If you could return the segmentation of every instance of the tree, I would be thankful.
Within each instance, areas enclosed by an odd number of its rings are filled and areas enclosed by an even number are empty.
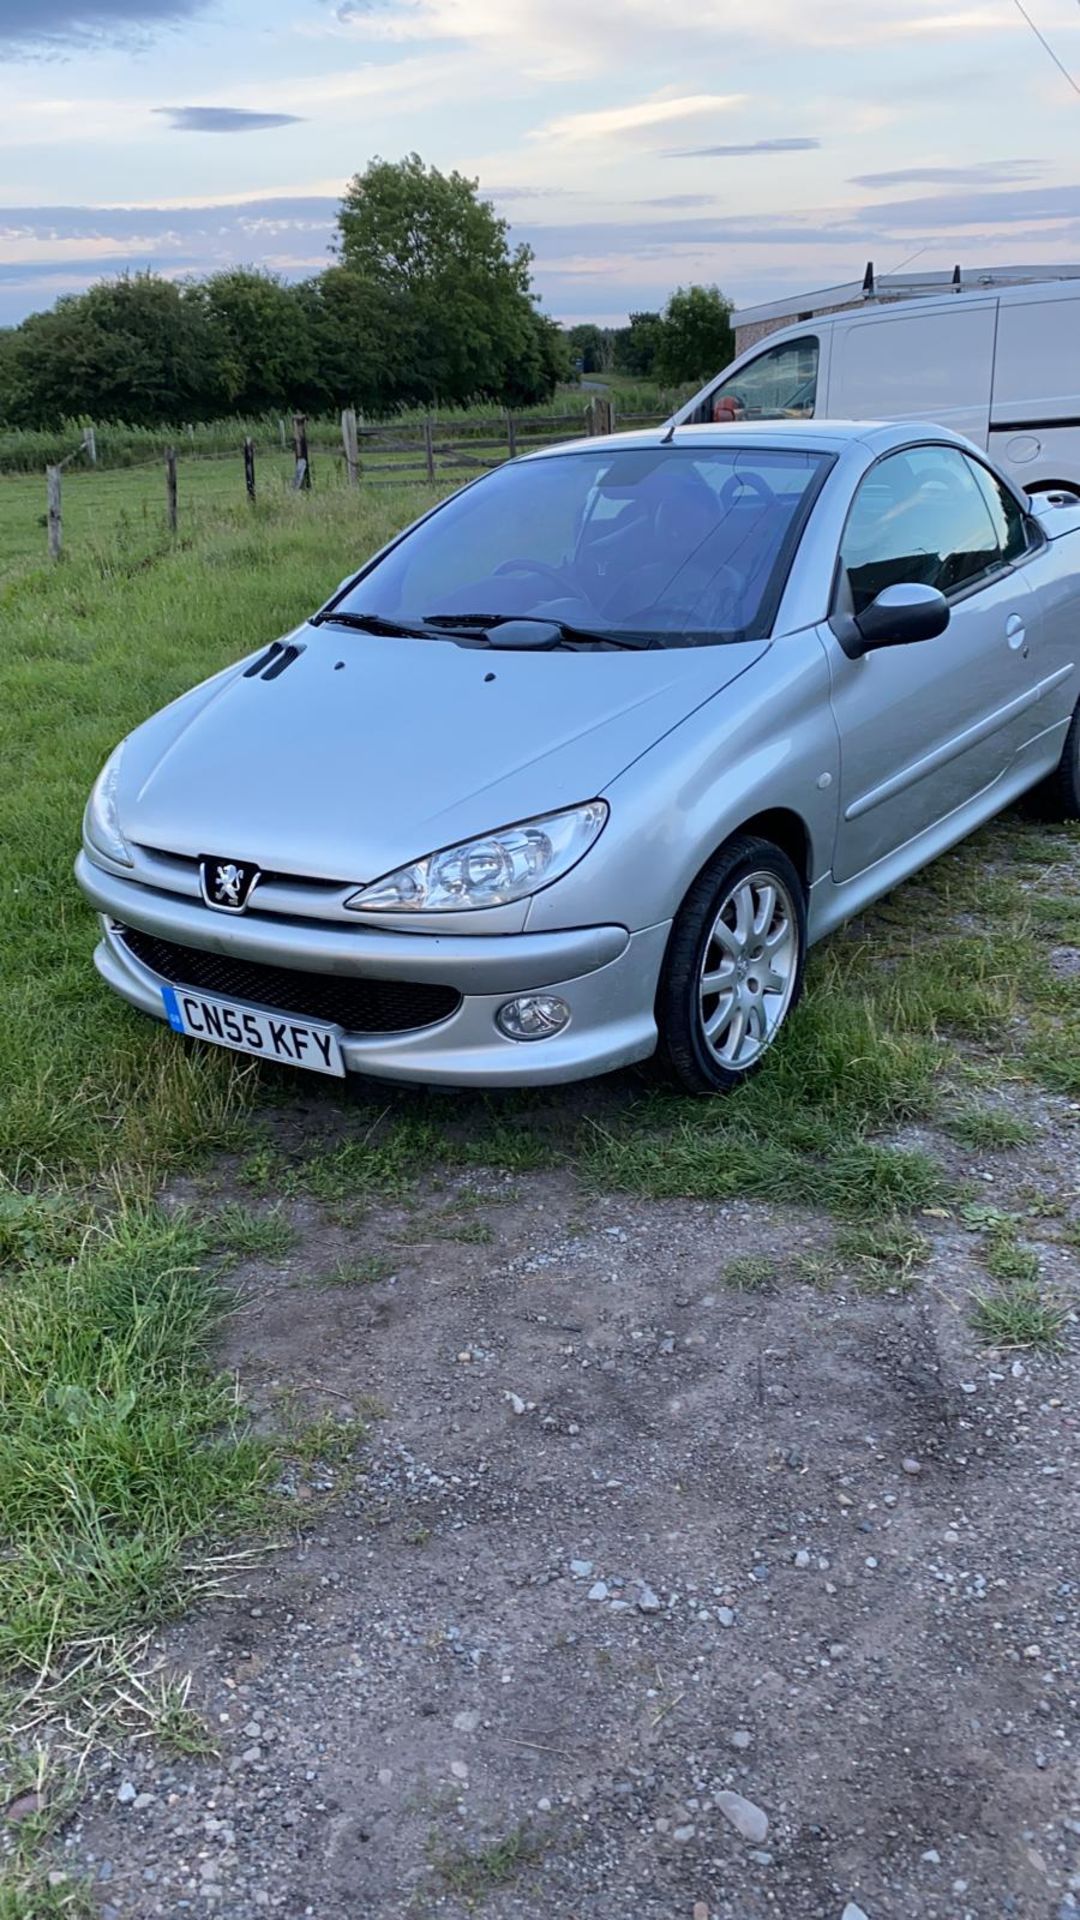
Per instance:
[[[536,344],[536,313],[530,294],[531,253],[527,246],[510,247],[507,225],[479,195],[478,183],[455,172],[445,176],[414,154],[395,164],[377,158],[347,186],[338,215],[338,258],[355,282],[379,291],[401,316],[414,358],[404,385],[410,398],[460,404],[478,396],[503,397]]]
[[[647,378],[652,374],[661,339],[663,323],[658,312],[637,312],[629,314],[629,326],[616,331],[614,338],[614,365],[617,370],[639,378]]]
[[[730,322],[732,307],[716,286],[693,285],[677,289],[670,298],[660,324],[660,338],[653,369],[661,380],[674,384],[702,381],[723,368],[734,355],[734,337]]]
[[[527,350],[506,375],[499,398],[509,407],[521,407],[538,404],[551,399],[559,383],[569,380],[571,371],[570,358],[565,334],[554,321],[534,310],[532,314],[532,336]]]
[[[410,405],[462,404],[482,399],[519,407],[546,400],[570,371],[567,336],[539,310],[530,290],[531,251],[511,244],[507,225],[479,195],[478,183],[455,172],[445,176],[412,155],[397,164],[376,159],[349,183],[340,207],[336,265],[294,286],[271,272],[238,266],[200,281],[175,282],[149,272],[107,279],[0,334],[0,418],[16,425],[55,427],[78,416],[164,427],[234,411],[251,414],[292,404],[313,411],[350,404],[380,416]],[[591,328],[599,367],[611,365],[612,331]]]
[[[295,290],[304,314],[311,344],[311,369],[308,382],[297,389],[297,403],[312,411],[353,405],[378,417],[423,397],[414,390],[413,369],[418,356],[414,336],[414,320],[403,297],[373,286],[344,267],[333,267]]]
[[[79,413],[148,425],[212,417],[226,409],[232,401],[233,381],[227,339],[206,307],[199,286],[175,284],[149,272],[99,282],[84,294],[62,297],[50,311],[33,315],[15,331],[15,341],[6,354],[9,417],[14,425],[54,426]]]
[[[258,269],[236,268],[217,273],[201,284],[201,296],[206,312],[222,344],[225,371],[230,387],[230,405],[241,413],[258,413],[295,404],[301,391],[311,384],[315,371],[311,313],[299,290],[283,282],[278,275]]]
[[[607,372],[611,366],[611,346],[613,335],[607,326],[596,326],[593,321],[581,321],[577,325],[567,329],[567,344],[581,372]]]

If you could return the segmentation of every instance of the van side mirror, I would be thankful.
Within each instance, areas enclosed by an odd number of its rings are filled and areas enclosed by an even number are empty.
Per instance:
[[[857,659],[874,650],[934,639],[946,630],[950,620],[950,609],[946,598],[938,589],[915,583],[888,586],[857,616],[841,616],[833,621],[833,631],[849,658]]]

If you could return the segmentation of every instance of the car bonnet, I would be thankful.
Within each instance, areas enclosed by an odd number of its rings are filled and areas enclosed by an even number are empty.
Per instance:
[[[646,652],[502,652],[437,641],[375,637],[323,625],[294,633],[285,667],[250,670],[260,656],[196,689],[137,729],[127,744],[118,800],[123,828],[132,843],[191,856],[214,851],[284,873],[363,882],[434,850],[494,828],[591,799],[689,714],[742,674],[768,647],[765,640]]]

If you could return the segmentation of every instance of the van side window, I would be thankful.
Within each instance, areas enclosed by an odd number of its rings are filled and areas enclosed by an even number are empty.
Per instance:
[[[967,459],[957,449],[930,445],[910,448],[881,459],[865,477],[855,497],[842,540],[840,558],[850,592],[853,613],[859,614],[889,585],[916,583],[933,586],[949,595],[967,587],[1004,564],[1004,554],[983,492]]]
[[[1032,536],[1024,513],[1010,490],[1002,486],[996,476],[978,462],[969,461],[986,500],[1005,562],[1010,564],[1021,558],[1032,547]]]
[[[769,420],[810,418],[814,416],[819,358],[819,342],[815,336],[807,336],[766,350],[714,389],[703,407],[701,417],[706,421],[734,422],[746,420]]]

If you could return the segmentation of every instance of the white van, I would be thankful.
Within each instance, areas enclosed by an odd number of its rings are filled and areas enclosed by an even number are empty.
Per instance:
[[[838,310],[776,332],[740,356],[675,416],[677,424],[714,420],[809,418],[897,420],[930,420],[964,434],[981,447],[1027,492],[1066,489],[1080,494],[1080,279],[1033,283]]]

